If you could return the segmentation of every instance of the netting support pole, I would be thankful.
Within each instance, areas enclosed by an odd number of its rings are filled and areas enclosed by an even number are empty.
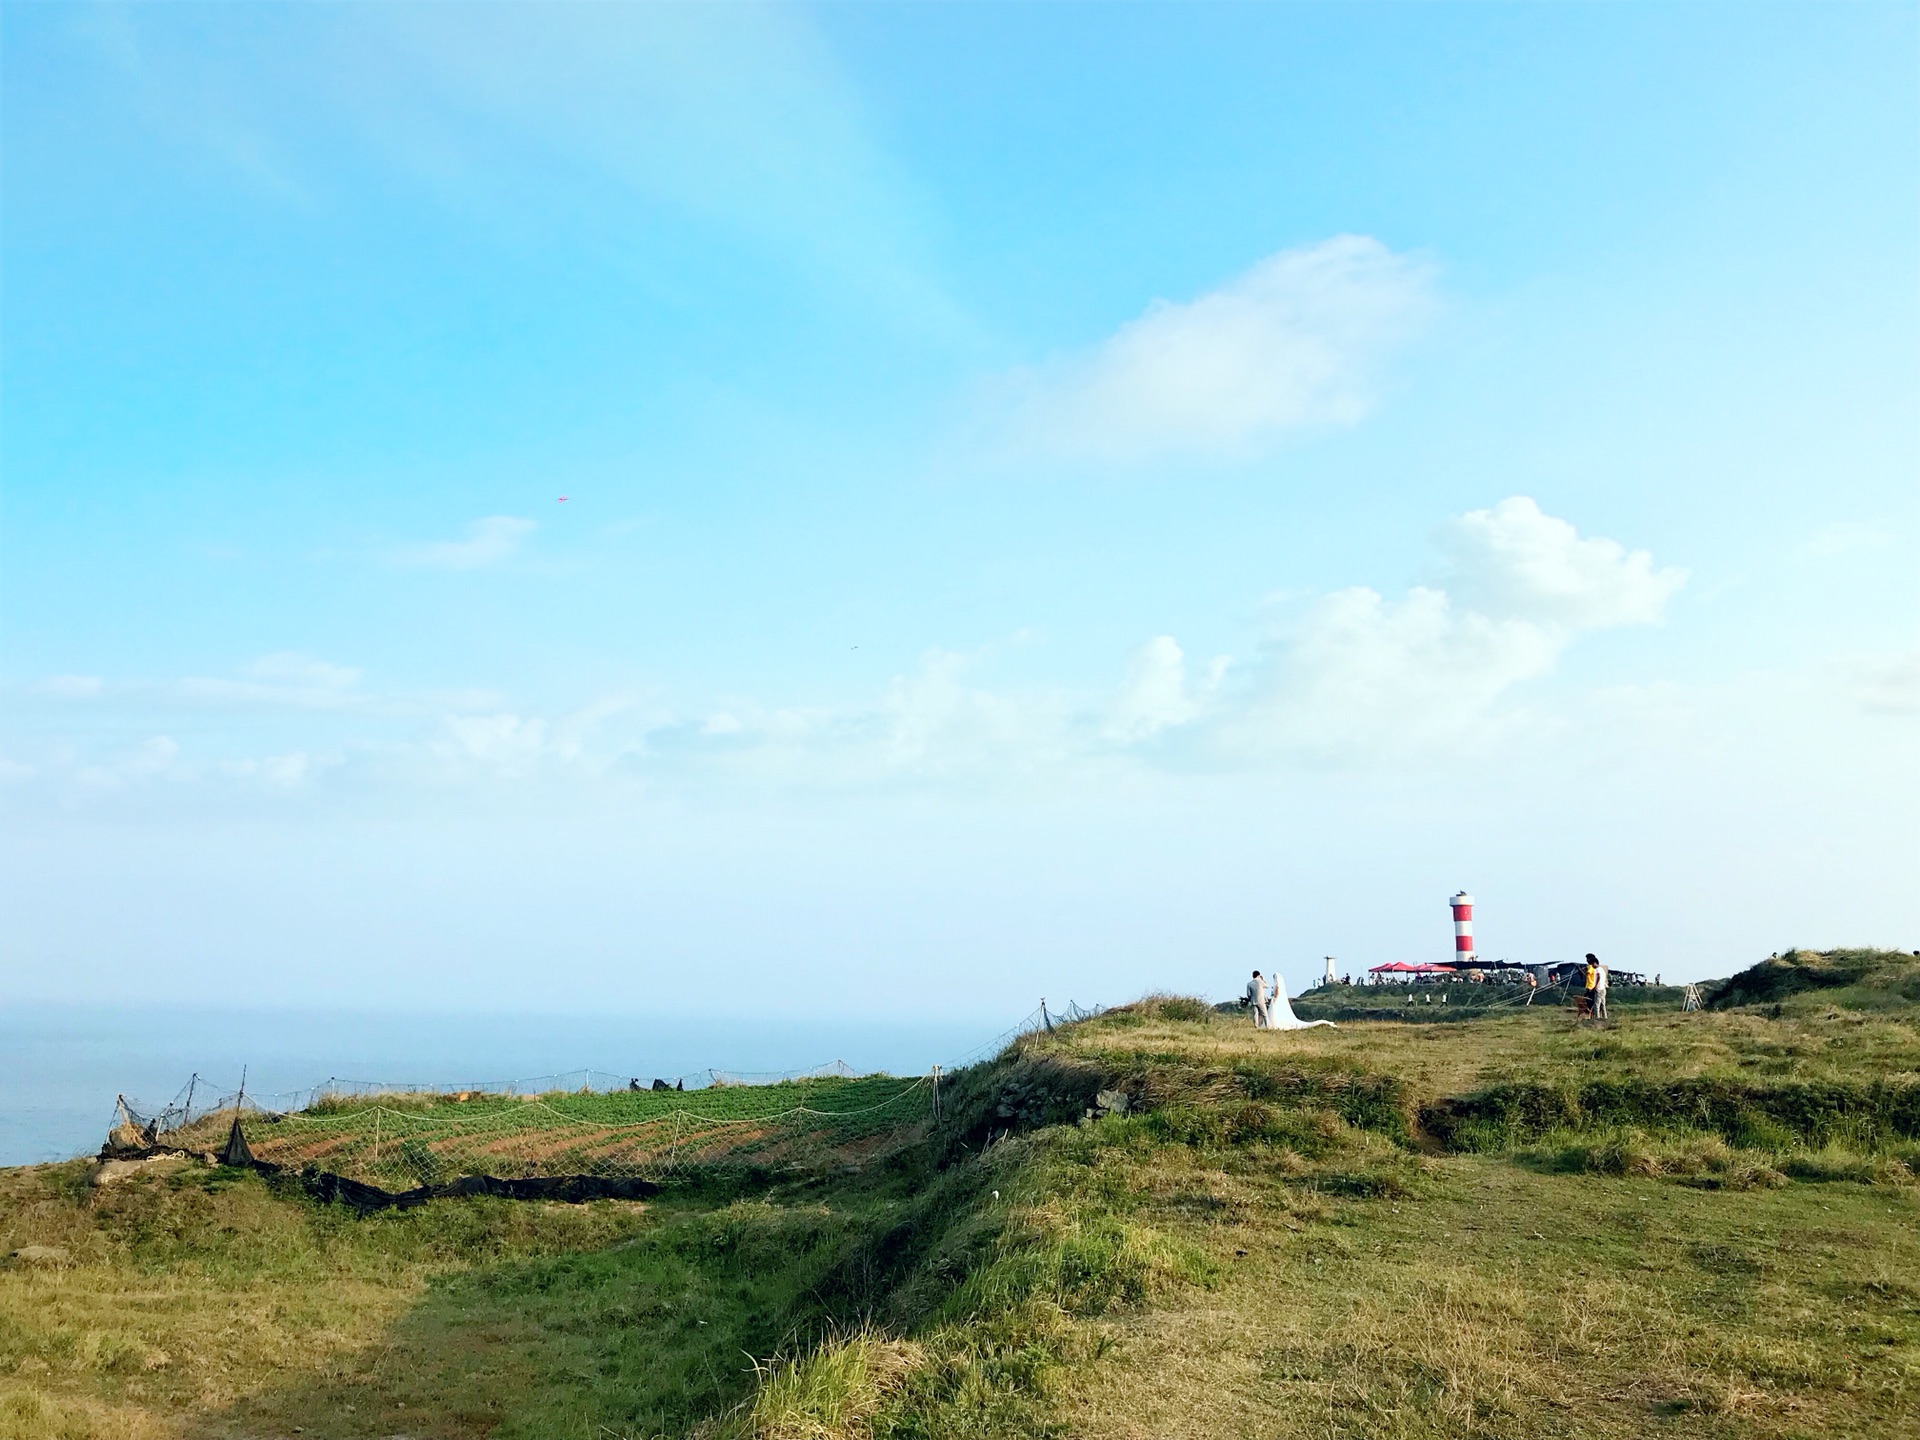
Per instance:
[[[937,1125],[941,1118],[940,1097],[940,1085],[941,1067],[936,1063],[932,1070],[932,1113],[934,1121]]]
[[[1044,1028],[1051,1034],[1054,1028],[1050,1017],[1048,1013],[1045,998],[1041,997],[1041,1007],[1040,1005]]]
[[[197,1081],[197,1071],[190,1078],[186,1101],[182,1119],[182,1128],[191,1123],[191,1109],[194,1091]]]

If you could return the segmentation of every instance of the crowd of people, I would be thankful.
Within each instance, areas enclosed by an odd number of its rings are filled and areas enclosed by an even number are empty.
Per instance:
[[[1245,1001],[1256,1029],[1285,1028],[1306,1028],[1313,1025],[1331,1025],[1329,1021],[1301,1021],[1294,1015],[1281,978],[1277,975],[1270,981],[1256,968],[1246,988]],[[1583,988],[1575,1002],[1576,1014],[1602,1023],[1609,1019],[1607,1004],[1609,981],[1608,966],[1589,951],[1584,957]],[[1539,985],[1538,978],[1530,972],[1525,980],[1528,990],[1527,1002],[1530,1006]]]

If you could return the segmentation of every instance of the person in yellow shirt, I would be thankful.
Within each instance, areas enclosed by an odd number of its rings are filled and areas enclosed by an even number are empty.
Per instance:
[[[1587,1003],[1587,1011],[1590,1016],[1595,1013],[1596,991],[1599,963],[1595,954],[1589,953],[1585,957],[1584,992]]]

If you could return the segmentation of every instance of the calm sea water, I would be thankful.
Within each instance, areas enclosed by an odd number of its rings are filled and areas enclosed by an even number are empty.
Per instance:
[[[841,1059],[855,1068],[913,1075],[966,1058],[996,1036],[993,1022],[784,1020],[761,1012],[726,1018],[405,1015],[251,1010],[142,1009],[17,1005],[0,1007],[0,1166],[62,1159],[97,1149],[111,1121],[117,1093],[153,1111],[176,1097],[198,1073],[202,1095],[236,1091],[245,1068],[248,1093],[271,1107],[330,1080],[459,1086],[561,1076],[578,1086],[582,1070],[600,1071],[595,1083],[686,1076],[688,1086],[705,1083],[709,1067],[736,1073],[794,1071]]]

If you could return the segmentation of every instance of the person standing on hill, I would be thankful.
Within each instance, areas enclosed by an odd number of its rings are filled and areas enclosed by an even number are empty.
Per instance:
[[[1595,1018],[1600,1021],[1607,1021],[1608,970],[1604,963],[1596,963],[1594,970],[1593,1001]]]
[[[1252,977],[1247,987],[1246,996],[1253,1015],[1253,1022],[1256,1029],[1267,1028],[1268,1020],[1266,987],[1261,973],[1257,969],[1252,972]]]
[[[1596,956],[1590,952],[1585,955],[1584,991],[1587,1013],[1592,1016],[1599,969],[1599,963]]]

